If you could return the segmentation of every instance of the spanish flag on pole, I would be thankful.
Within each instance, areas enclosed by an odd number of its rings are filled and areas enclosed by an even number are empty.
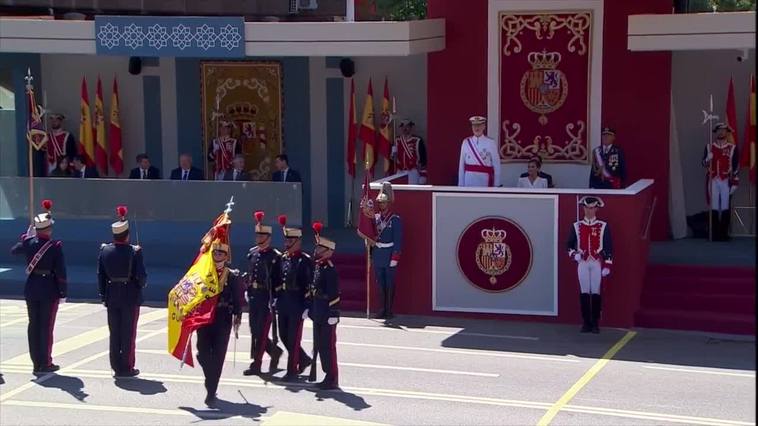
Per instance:
[[[109,133],[110,143],[110,165],[117,176],[123,172],[123,158],[122,139],[120,123],[119,98],[117,81],[114,76],[111,100]]]
[[[727,101],[726,106],[726,124],[730,127],[731,131],[727,133],[727,141],[732,144],[738,145],[737,134],[735,133],[737,128],[736,115],[736,104],[734,91],[733,78],[730,78],[728,89]]]
[[[192,265],[182,279],[173,287],[168,296],[168,353],[190,366],[194,366],[191,348],[191,335],[197,329],[212,322],[215,316],[215,310],[219,297],[223,290],[227,279],[226,272],[220,277],[217,271],[212,256],[212,252],[215,247],[224,246],[229,251],[229,230],[231,223],[229,216],[230,208],[215,220],[213,225],[203,238],[199,253]]]
[[[384,158],[383,170],[386,175],[389,171],[390,173],[392,140],[391,131],[392,112],[390,108],[390,101],[388,79],[385,78],[381,112],[381,125],[379,133],[378,146],[377,152]]]
[[[94,165],[94,146],[92,120],[87,89],[86,80],[83,76],[81,87],[81,100],[80,107],[81,113],[79,135],[79,151],[88,167]]]
[[[357,119],[355,99],[355,86],[354,81],[351,77],[350,103],[349,104],[348,120],[347,145],[346,159],[348,174],[354,178],[356,170],[356,152],[357,126]]]
[[[359,132],[359,138],[363,141],[364,151],[364,166],[366,170],[372,170],[375,164],[376,130],[374,123],[373,92],[371,79],[369,79],[367,96],[365,101],[361,125]]]
[[[95,125],[94,129],[95,139],[95,159],[96,167],[101,176],[106,176],[108,172],[106,133],[104,111],[104,106],[101,80],[99,75],[98,77],[96,88],[95,115]]]

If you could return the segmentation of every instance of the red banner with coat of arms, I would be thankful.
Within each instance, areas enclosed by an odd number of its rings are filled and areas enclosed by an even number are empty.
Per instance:
[[[501,131],[500,142],[501,158],[506,161],[522,161],[539,154],[545,162],[565,162],[586,163],[589,157],[587,131],[589,127],[590,108],[591,32],[592,15],[591,11],[565,13],[501,13],[499,17],[500,29],[500,119]]]

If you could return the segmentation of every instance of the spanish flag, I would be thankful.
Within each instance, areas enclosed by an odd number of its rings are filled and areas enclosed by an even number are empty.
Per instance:
[[[212,249],[215,244],[223,244],[228,246],[230,220],[227,213],[223,213],[214,222],[212,227],[203,238],[199,253],[192,265],[182,279],[173,287],[168,296],[168,353],[190,366],[194,366],[191,348],[191,335],[197,329],[213,322],[218,299],[226,283],[226,276],[219,276],[212,258]]]
[[[359,138],[363,141],[364,151],[364,166],[366,170],[372,170],[375,164],[376,129],[374,123],[373,92],[371,79],[369,79],[367,96],[365,101],[361,125],[359,132]]]
[[[733,81],[733,78],[730,78],[728,89],[727,101],[726,106],[726,124],[730,127],[731,131],[727,133],[727,141],[732,144],[738,145],[737,134],[735,133],[737,128],[736,115],[736,106]]]
[[[355,100],[355,86],[354,81],[351,77],[351,81],[350,99],[348,117],[348,123],[346,159],[348,174],[354,178],[356,169],[356,152],[357,126],[357,118]]]
[[[110,149],[110,164],[116,175],[120,175],[123,171],[123,158],[122,139],[120,123],[119,99],[117,81],[114,76],[112,91],[110,111],[110,123],[109,127]]]
[[[391,129],[392,113],[390,106],[388,79],[385,78],[381,112],[381,125],[379,133],[378,147],[377,151],[384,159],[383,171],[386,174],[391,171],[391,158],[392,142]]]
[[[80,105],[81,113],[79,136],[79,151],[83,158],[87,166],[94,166],[94,146],[92,121],[87,89],[86,80],[83,76],[81,87],[81,101]]]
[[[107,149],[103,96],[100,76],[98,76],[96,88],[95,115],[95,125],[94,129],[95,139],[95,159],[96,167],[101,176],[106,176],[108,172]]]

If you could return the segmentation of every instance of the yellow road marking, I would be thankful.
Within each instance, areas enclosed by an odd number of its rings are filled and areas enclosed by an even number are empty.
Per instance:
[[[558,401],[554,403],[538,422],[538,426],[547,426],[564,406],[565,407],[572,398],[588,383],[594,378],[597,374],[615,355],[625,345],[637,334],[633,331],[629,331],[614,345],[565,393],[561,397]]]
[[[25,323],[29,321],[26,315],[20,318],[3,323],[0,323],[0,328],[20,323]],[[74,309],[82,305],[76,304],[64,304],[64,306],[58,309],[58,313],[61,313],[73,310]]]

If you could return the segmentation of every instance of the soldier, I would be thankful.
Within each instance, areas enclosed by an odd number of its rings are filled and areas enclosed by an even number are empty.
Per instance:
[[[50,129],[46,152],[48,167],[48,175],[53,172],[56,168],[61,157],[67,157],[69,164],[73,161],[73,157],[77,155],[77,147],[76,142],[72,134],[65,130],[62,125],[65,118],[64,114],[55,112],[48,112],[47,115],[50,120]]]
[[[338,388],[338,370],[336,348],[336,327],[339,321],[340,314],[339,310],[340,294],[337,271],[330,259],[336,248],[336,243],[320,236],[323,225],[317,221],[313,226],[316,239],[316,246],[314,255],[316,266],[306,305],[307,307],[303,315],[303,319],[310,317],[313,323],[314,357],[316,353],[321,359],[322,370],[327,374],[323,381],[318,384],[319,389],[326,390]],[[312,380],[315,380],[315,364],[311,371]]]
[[[731,215],[730,208],[730,197],[736,190],[739,183],[739,172],[738,168],[739,158],[736,144],[728,142],[727,136],[734,131],[727,125],[719,122],[712,131],[716,134],[716,140],[706,145],[704,151],[702,165],[706,167],[708,180],[707,193],[711,210],[710,225],[712,232],[712,240],[717,241],[729,241],[729,231]]]
[[[223,180],[224,174],[233,169],[233,161],[236,155],[242,153],[241,146],[236,139],[232,137],[232,131],[235,125],[232,121],[225,119],[220,119],[219,126],[219,134],[217,138],[214,138],[209,147],[208,158],[209,162],[214,163],[215,169],[214,180]]]
[[[589,181],[589,187],[597,189],[621,189],[626,178],[626,171],[624,155],[621,149],[614,144],[616,137],[615,130],[607,127],[602,129],[601,140],[601,145],[593,150],[592,165]]]
[[[58,306],[61,300],[65,301],[67,290],[66,271],[61,241],[51,239],[54,220],[51,213],[52,205],[51,200],[44,200],[41,205],[47,212],[35,216],[33,225],[21,237],[21,241],[10,248],[13,255],[25,255],[27,262],[26,274],[27,278],[24,292],[29,320],[27,332],[28,336],[29,353],[33,364],[34,374],[53,372],[59,370],[59,366],[52,363],[53,332]]]
[[[219,279],[219,286],[222,290],[218,297],[213,322],[198,329],[197,336],[198,361],[201,365],[205,379],[205,386],[207,393],[205,403],[210,407],[214,406],[217,401],[216,393],[223,367],[232,328],[236,334],[241,322],[243,299],[243,280],[238,271],[230,269],[228,264],[229,256],[228,233],[218,231],[211,246],[213,260]]]
[[[377,318],[393,319],[393,306],[395,291],[395,273],[400,257],[402,245],[402,224],[399,216],[391,211],[390,204],[394,201],[392,187],[389,182],[384,182],[376,200],[379,213],[375,213],[375,219],[377,234],[376,242],[372,250],[372,259],[377,283],[379,284],[382,303],[382,308]]]
[[[288,352],[287,372],[283,380],[288,381],[297,380],[298,375],[303,373],[311,361],[301,346],[303,323],[302,315],[305,308],[305,297],[313,275],[313,263],[311,257],[302,251],[301,246],[302,231],[299,229],[286,227],[286,216],[280,215],[279,222],[283,229],[285,240],[285,252],[282,256],[280,264],[280,279],[281,284],[274,289],[276,310],[278,314],[279,334]]]
[[[597,219],[596,215],[597,209],[604,206],[603,201],[597,197],[585,196],[578,202],[584,208],[584,219],[573,224],[567,244],[569,256],[578,263],[578,275],[580,287],[580,303],[583,322],[581,332],[599,333],[598,323],[601,311],[601,278],[610,275],[612,264],[612,245],[610,228],[606,222]]]
[[[135,342],[140,306],[143,301],[142,289],[146,286],[146,273],[143,261],[143,255],[140,245],[129,245],[129,223],[126,219],[127,211],[126,206],[117,206],[117,213],[119,220],[111,225],[113,243],[102,244],[99,256],[97,273],[101,300],[107,308],[108,324],[110,335],[110,364],[115,377],[133,377],[139,375],[139,370],[135,368]]]
[[[469,118],[472,128],[473,135],[463,140],[461,147],[459,164],[458,185],[466,187],[501,187],[500,176],[501,167],[498,146],[497,142],[483,134],[486,127],[486,118],[481,116],[474,116]]]
[[[273,299],[272,291],[275,284],[279,282],[279,264],[281,260],[281,253],[270,246],[272,233],[272,227],[263,225],[264,212],[258,210],[254,215],[256,222],[255,230],[256,234],[256,246],[250,249],[247,255],[248,262],[247,293],[249,312],[249,319],[251,334],[251,357],[252,361],[250,367],[242,373],[247,376],[260,374],[263,354],[265,351],[271,357],[268,371],[271,375],[278,370],[278,363],[283,351],[278,345],[276,323],[273,330],[274,341],[272,342],[268,337],[271,326],[274,319],[272,303]]]
[[[395,138],[395,143],[392,148],[397,170],[408,172],[408,184],[417,184],[421,183],[421,178],[420,171],[424,170],[426,166],[426,151],[424,142],[422,138],[413,134],[415,123],[408,119],[404,119],[398,124],[402,134]]]

